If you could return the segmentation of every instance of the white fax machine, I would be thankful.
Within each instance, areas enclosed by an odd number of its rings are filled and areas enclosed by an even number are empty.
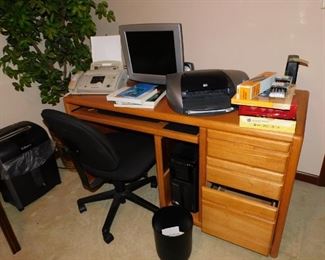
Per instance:
[[[125,86],[128,79],[126,70],[123,67],[122,62],[118,61],[103,61],[101,62],[96,62],[91,64],[91,69],[85,72],[79,72],[72,76],[69,85],[69,93],[78,95],[85,94],[108,94],[123,86]]]

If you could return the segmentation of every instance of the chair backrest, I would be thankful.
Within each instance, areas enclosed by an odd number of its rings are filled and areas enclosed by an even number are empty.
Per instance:
[[[97,174],[99,172],[107,172],[112,171],[119,166],[119,158],[114,148],[105,135],[87,123],[63,112],[51,109],[44,109],[41,114],[44,120],[44,122],[53,133],[69,150],[75,163],[82,167],[87,172],[97,177],[102,177]]]

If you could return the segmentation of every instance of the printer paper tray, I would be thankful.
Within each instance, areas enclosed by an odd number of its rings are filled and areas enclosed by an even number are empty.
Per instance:
[[[206,114],[217,113],[215,114],[220,113],[226,113],[234,111],[234,108],[232,107],[228,107],[230,108],[220,109],[209,109],[203,110],[205,109],[201,110],[186,110],[185,113],[189,115],[195,115]]]

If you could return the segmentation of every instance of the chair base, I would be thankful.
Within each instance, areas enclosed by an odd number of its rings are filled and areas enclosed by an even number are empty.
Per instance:
[[[77,201],[79,212],[82,213],[86,211],[87,209],[85,204],[102,200],[113,199],[112,203],[102,228],[102,233],[104,241],[108,244],[115,239],[110,231],[112,224],[120,204],[124,204],[128,200],[149,210],[155,213],[159,208],[153,204],[147,201],[132,192],[138,189],[149,183],[155,188],[157,187],[157,181],[155,176],[145,177],[137,181],[127,184],[121,182],[117,182],[113,183],[114,189],[79,199]]]

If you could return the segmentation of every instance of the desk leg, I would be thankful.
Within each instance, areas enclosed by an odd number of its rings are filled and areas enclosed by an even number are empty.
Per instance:
[[[200,128],[199,145],[199,190],[198,194],[199,198],[198,197],[199,204],[198,220],[197,218],[198,223],[197,225],[201,226],[202,218],[202,188],[203,186],[207,186],[206,176],[207,160],[207,129],[205,128]]]
[[[294,140],[292,144],[292,151],[289,159],[288,160],[289,162],[287,172],[285,176],[283,192],[282,191],[281,202],[278,211],[278,217],[275,229],[274,234],[273,242],[271,248],[270,255],[275,259],[278,255],[280,246],[285,225],[287,215],[294,184],[300,153],[302,145],[302,139],[294,136]]]
[[[163,161],[164,163],[163,154],[163,150],[162,137],[160,136],[154,136],[155,148],[156,163],[157,179],[159,194],[160,207],[168,206],[168,205],[170,201],[170,197],[169,172],[164,173],[164,168]]]
[[[21,248],[19,243],[14,233],[10,223],[2,205],[0,201],[0,225],[3,232],[9,244],[13,254],[14,254],[20,250]]]

